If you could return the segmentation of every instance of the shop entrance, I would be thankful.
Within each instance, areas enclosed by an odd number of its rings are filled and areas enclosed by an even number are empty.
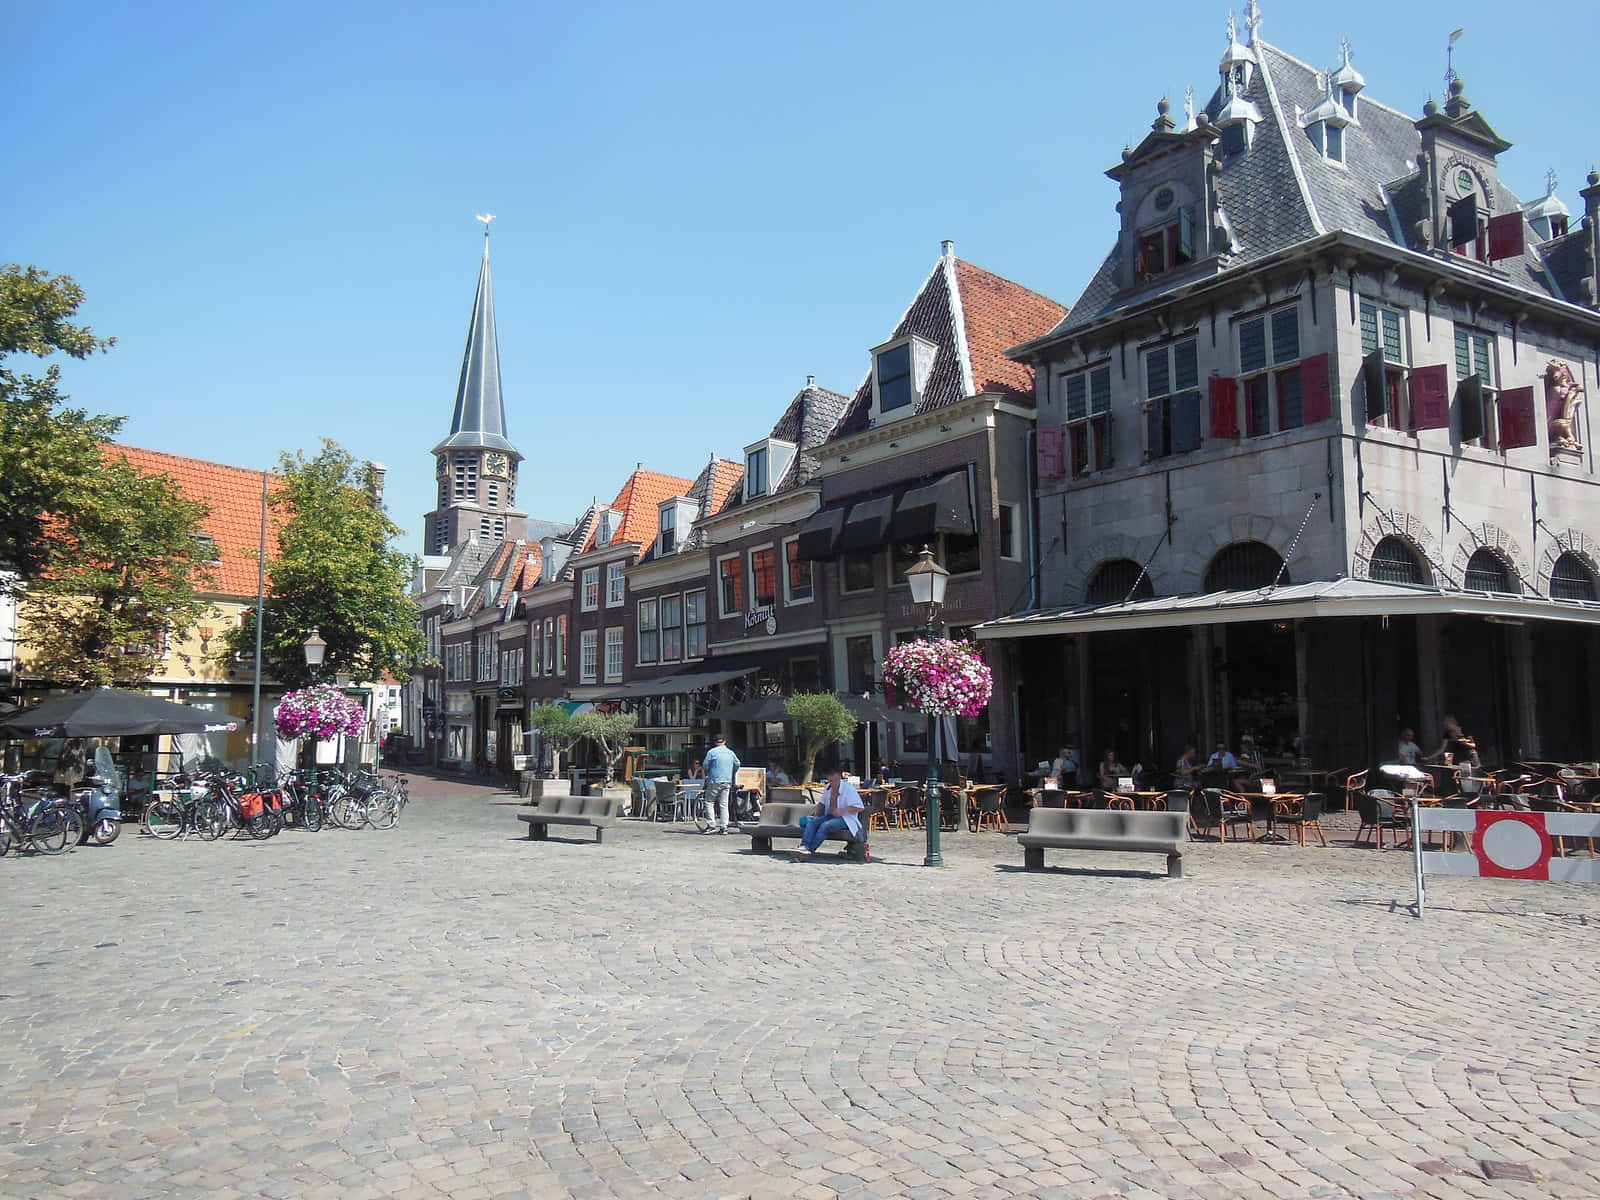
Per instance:
[[[1261,756],[1283,758],[1298,758],[1299,744],[1298,690],[1294,631],[1290,622],[1248,622],[1225,627],[1218,670],[1222,680],[1224,728],[1217,733],[1235,751],[1242,737],[1250,736]]]

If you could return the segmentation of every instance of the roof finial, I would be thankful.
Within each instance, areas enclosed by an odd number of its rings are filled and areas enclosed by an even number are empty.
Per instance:
[[[1185,113],[1186,117],[1185,130],[1191,130],[1196,127],[1194,98],[1194,89],[1192,85],[1187,85],[1185,96]]]
[[[1227,24],[1227,33],[1228,43],[1231,45],[1237,41],[1237,30],[1236,19],[1234,10],[1230,9],[1228,13]]]
[[[1250,44],[1254,46],[1258,38],[1258,31],[1262,22],[1262,18],[1257,0],[1249,0],[1246,12],[1246,25],[1250,39]]]
[[[1458,27],[1449,34],[1447,46],[1447,70],[1444,78],[1446,95],[1451,95],[1451,86],[1457,77],[1453,67],[1453,48],[1458,39],[1465,33],[1464,27]]]
[[[1551,167],[1547,169],[1546,181],[1547,185],[1547,196],[1554,196],[1557,189],[1558,183],[1557,174],[1554,168]]]
[[[1351,53],[1352,47],[1350,41],[1346,35],[1340,39],[1339,48],[1341,56],[1342,65],[1347,66],[1351,65]]]
[[[484,227],[484,233],[486,240],[490,235],[490,223],[497,218],[494,213],[476,214],[475,219],[482,223]]]

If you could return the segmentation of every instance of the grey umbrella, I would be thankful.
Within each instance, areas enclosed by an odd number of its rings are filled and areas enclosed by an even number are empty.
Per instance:
[[[91,691],[54,697],[0,720],[0,734],[17,738],[122,736],[230,731],[238,728],[239,721],[149,695],[100,687]]]

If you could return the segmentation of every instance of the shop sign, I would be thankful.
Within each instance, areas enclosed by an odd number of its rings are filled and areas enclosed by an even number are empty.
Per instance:
[[[768,635],[776,634],[778,626],[774,606],[769,605],[749,610],[744,616],[744,628],[747,633],[753,628],[762,627]]]

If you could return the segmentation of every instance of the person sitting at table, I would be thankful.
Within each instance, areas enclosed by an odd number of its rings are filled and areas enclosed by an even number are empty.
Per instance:
[[[790,785],[793,781],[780,764],[776,764],[767,770],[767,782],[769,786],[777,786]]]
[[[1238,768],[1260,774],[1262,765],[1262,760],[1251,735],[1243,735],[1240,739],[1240,748],[1236,757]]]
[[[1440,746],[1430,757],[1435,760],[1460,765],[1471,765],[1474,769],[1481,766],[1475,739],[1464,733],[1456,717],[1452,714],[1446,714],[1443,719],[1444,735]]]
[[[1414,739],[1414,730],[1409,727],[1401,729],[1397,746],[1396,759],[1398,763],[1416,766],[1421,755],[1421,749]]]
[[[1121,762],[1115,750],[1107,747],[1097,769],[1098,783],[1102,791],[1115,791],[1119,785],[1119,780],[1131,773]]]
[[[1196,746],[1190,743],[1185,745],[1183,752],[1177,760],[1174,770],[1174,782],[1176,789],[1187,790],[1194,788],[1197,784],[1196,772],[1200,769],[1201,764]]]
[[[1237,770],[1239,766],[1238,760],[1227,748],[1225,742],[1217,741],[1215,750],[1208,759],[1206,765],[1210,767],[1231,770]]]
[[[1048,776],[1056,780],[1059,788],[1069,790],[1076,787],[1078,767],[1076,751],[1070,747],[1062,747],[1058,755],[1051,763],[1048,769]]]

